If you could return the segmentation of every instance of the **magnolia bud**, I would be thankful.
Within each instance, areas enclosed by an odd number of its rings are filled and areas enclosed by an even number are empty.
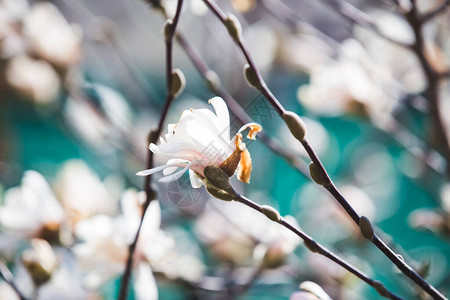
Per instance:
[[[244,75],[248,84],[253,87],[258,88],[261,86],[261,83],[256,72],[254,68],[247,64],[245,64],[244,69]]]
[[[308,239],[304,240],[304,244],[311,252],[315,253],[319,253],[320,251],[320,249],[317,243],[318,242],[316,242],[312,240],[306,240]]]
[[[214,71],[210,70],[208,70],[205,75],[205,77],[207,81],[208,87],[213,90],[214,90],[220,87],[220,79],[218,75]]]
[[[24,266],[27,270],[36,286],[39,286],[49,281],[53,273],[56,269],[58,265],[58,261],[54,253],[52,248],[48,242],[42,239],[32,239],[31,241],[32,249],[25,250],[22,255],[22,261]]]
[[[163,28],[163,32],[165,40],[168,41],[173,37],[174,33],[174,29],[173,21],[170,19],[169,19],[164,23]]]
[[[229,178],[227,174],[220,168],[215,166],[206,166],[203,172],[205,176],[206,180],[206,188],[209,193],[213,196],[219,199],[224,200],[230,201],[238,195],[231,186],[229,182]]]
[[[373,286],[378,293],[382,296],[388,298],[390,298],[390,294],[384,285],[379,281],[375,280],[373,283]]]
[[[226,191],[219,189],[218,189],[211,185],[207,184],[206,185],[206,189],[209,194],[218,199],[226,201],[230,201],[234,199],[235,195],[233,194],[231,194]]]
[[[290,111],[287,111],[283,113],[282,117],[292,134],[295,138],[301,142],[304,140],[306,133],[306,126],[302,119],[295,113]]]
[[[206,166],[204,169],[204,173],[206,180],[207,178],[208,183],[212,185],[218,189],[224,190],[228,190],[231,186],[229,182],[229,178],[227,174],[221,169],[217,167],[213,166]]]
[[[158,138],[157,134],[158,132],[157,128],[152,128],[154,129],[151,129],[147,137],[147,144],[153,143],[157,143],[156,142]]]
[[[242,37],[242,29],[239,20],[233,15],[229,13],[228,13],[225,19],[225,25],[228,31],[230,36],[232,37],[235,42],[240,42]]]
[[[370,220],[365,216],[361,216],[359,220],[359,225],[361,233],[365,239],[372,240],[374,236],[374,230]]]
[[[274,208],[270,206],[266,205],[261,206],[262,212],[266,217],[275,222],[279,222],[281,219],[280,213]]]
[[[314,162],[311,162],[309,166],[310,174],[311,177],[314,181],[315,182],[320,185],[325,186],[327,182],[324,177],[322,173]]]
[[[170,93],[173,97],[177,97],[181,94],[184,89],[186,84],[186,80],[184,75],[182,71],[179,69],[174,69],[172,72],[171,76],[172,76],[171,80],[171,84]]]

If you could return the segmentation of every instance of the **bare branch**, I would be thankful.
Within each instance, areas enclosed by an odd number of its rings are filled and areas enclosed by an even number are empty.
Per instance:
[[[151,132],[149,138],[150,142],[156,142],[161,133],[164,122],[170,106],[173,101],[175,96],[171,90],[172,86],[172,73],[173,69],[172,50],[173,41],[181,12],[183,0],[178,0],[175,16],[174,16],[173,20],[168,21],[171,28],[169,32],[165,32],[166,52],[166,74],[167,94],[165,102],[158,125],[157,129]],[[143,206],[143,211],[137,232],[135,238],[129,247],[128,255],[125,270],[122,277],[118,299],[121,300],[126,300],[128,295],[129,281],[131,276],[131,272],[133,264],[133,258],[140,233],[147,209],[151,201],[155,200],[155,193],[152,189],[150,184],[152,176],[150,175],[145,178],[144,185],[144,190],[146,193],[146,200]],[[148,154],[146,167],[149,169],[153,167],[153,152],[148,151]]]
[[[381,295],[390,299],[403,299],[395,294],[389,291],[379,282],[372,279],[362,272],[355,267],[341,259],[340,257],[329,250],[316,241],[304,232],[288,223],[285,219],[281,217],[277,222],[298,236],[302,239],[309,250],[325,257],[336,263],[368,284],[373,287],[379,292],[381,285],[384,289],[383,290],[385,293]],[[238,195],[234,200],[243,204],[263,214],[263,210],[260,205],[241,195]]]
[[[437,16],[440,14],[444,13],[450,4],[450,0],[442,0],[442,2],[433,9],[428,12],[424,13],[420,18],[420,22],[423,23],[425,23],[432,20]]]
[[[387,257],[408,277],[430,295],[436,299],[440,299],[444,300],[445,298],[440,292],[426,281],[403,260],[396,255],[376,234],[373,238],[372,243],[378,247],[381,252]],[[327,189],[345,210],[355,223],[359,225],[360,217],[341,193],[334,184],[326,171],[317,155],[305,138],[300,141],[318,170],[320,174],[327,183],[323,188]],[[270,103],[282,117],[287,112],[267,86],[252,59],[249,52],[245,46],[241,38],[232,37],[240,49],[253,72],[252,77],[252,85],[263,94]],[[227,28],[225,14],[216,3],[211,0],[203,0],[209,8],[219,19]]]

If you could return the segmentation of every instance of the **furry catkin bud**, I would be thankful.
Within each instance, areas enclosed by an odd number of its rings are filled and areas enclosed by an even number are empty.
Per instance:
[[[56,269],[58,265],[58,261],[52,248],[48,242],[42,239],[32,239],[31,242],[32,248],[24,251],[22,255],[22,260],[23,264],[29,273],[32,279],[36,286],[40,286],[45,283],[49,281],[53,273]]]
[[[230,36],[232,37],[235,42],[240,42],[242,37],[242,30],[241,25],[238,19],[233,15],[229,13],[228,13],[225,19],[225,25],[228,31]]]
[[[230,201],[234,199],[235,195],[233,194],[231,194],[226,191],[219,189],[218,189],[211,185],[207,184],[206,185],[206,189],[209,194],[218,199],[226,201]]]
[[[177,97],[181,94],[184,89],[186,84],[186,80],[184,75],[182,71],[179,69],[174,69],[172,72],[171,77],[172,75],[171,84],[170,93],[173,97]]]
[[[290,111],[287,111],[283,113],[282,117],[292,134],[296,139],[300,141],[300,142],[304,140],[306,133],[306,126],[302,119],[295,113]]]
[[[375,280],[373,283],[373,286],[378,293],[382,296],[388,298],[390,298],[390,294],[384,285],[379,281]]]
[[[311,240],[304,240],[304,244],[311,252],[315,253],[319,253],[320,250],[318,245],[315,241]]]
[[[206,180],[207,178],[208,183],[212,185],[218,189],[224,190],[228,190],[231,186],[229,182],[229,176],[221,169],[217,167],[213,166],[206,166],[204,169],[204,173]]]
[[[309,166],[310,174],[311,178],[318,184],[324,186],[328,183],[327,182],[323,176],[322,173],[314,162],[311,162]]]
[[[165,40],[168,41],[172,38],[174,34],[174,30],[173,21],[170,19],[169,19],[164,23],[163,28],[163,32]]]
[[[152,128],[154,129],[151,129],[147,137],[147,144],[155,143],[156,142],[158,138],[157,133],[158,132],[157,128]]]
[[[229,177],[221,168],[214,166],[206,166],[203,172],[205,176],[206,180],[206,188],[209,193],[213,196],[219,199],[229,201],[237,196],[237,194],[231,186],[229,182]]]
[[[365,239],[372,240],[374,236],[374,230],[370,220],[365,216],[361,216],[359,220],[359,225],[361,233]]]
[[[275,222],[279,222],[281,219],[280,213],[274,208],[270,206],[266,205],[261,206],[262,212],[266,217]]]
[[[246,64],[244,67],[244,75],[247,82],[250,86],[257,88],[259,88],[261,85],[260,81],[256,72],[255,69],[250,66],[251,65]]]
[[[214,71],[210,70],[208,70],[205,75],[207,82],[209,88],[213,90],[214,90],[220,87],[220,79],[218,75]]]

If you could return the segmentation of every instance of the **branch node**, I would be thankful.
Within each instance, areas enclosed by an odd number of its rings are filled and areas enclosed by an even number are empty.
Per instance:
[[[224,23],[227,29],[229,34],[237,44],[238,43],[242,40],[242,28],[240,23],[236,16],[230,13],[229,12],[224,20]]]
[[[291,111],[285,111],[282,115],[282,117],[284,121],[288,127],[294,137],[301,142],[305,139],[305,136],[307,131],[306,126],[302,119],[295,113]]]
[[[359,225],[361,233],[365,239],[371,240],[373,239],[375,235],[373,227],[371,221],[365,216],[361,216],[359,220]]]
[[[274,208],[270,206],[266,205],[263,205],[261,206],[262,212],[266,217],[275,222],[279,222],[281,219],[280,213]]]

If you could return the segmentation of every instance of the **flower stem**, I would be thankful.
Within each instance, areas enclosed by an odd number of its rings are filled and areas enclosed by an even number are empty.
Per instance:
[[[172,34],[165,37],[166,47],[166,77],[167,93],[164,106],[162,110],[160,119],[156,130],[150,134],[150,142],[156,142],[161,133],[164,122],[170,106],[174,100],[174,96],[171,91],[172,83],[172,74],[173,68],[172,49],[173,41],[177,25],[180,17],[183,0],[178,0],[175,16],[172,21]],[[127,261],[126,262],[125,270],[122,277],[118,299],[119,300],[126,300],[128,295],[129,285],[133,263],[133,258],[146,212],[150,202],[154,200],[154,192],[150,185],[152,176],[150,175],[144,179],[144,190],[146,193],[146,200],[143,206],[141,219],[133,242],[129,245]],[[149,151],[148,152],[146,167],[148,169],[153,168],[153,152]]]

